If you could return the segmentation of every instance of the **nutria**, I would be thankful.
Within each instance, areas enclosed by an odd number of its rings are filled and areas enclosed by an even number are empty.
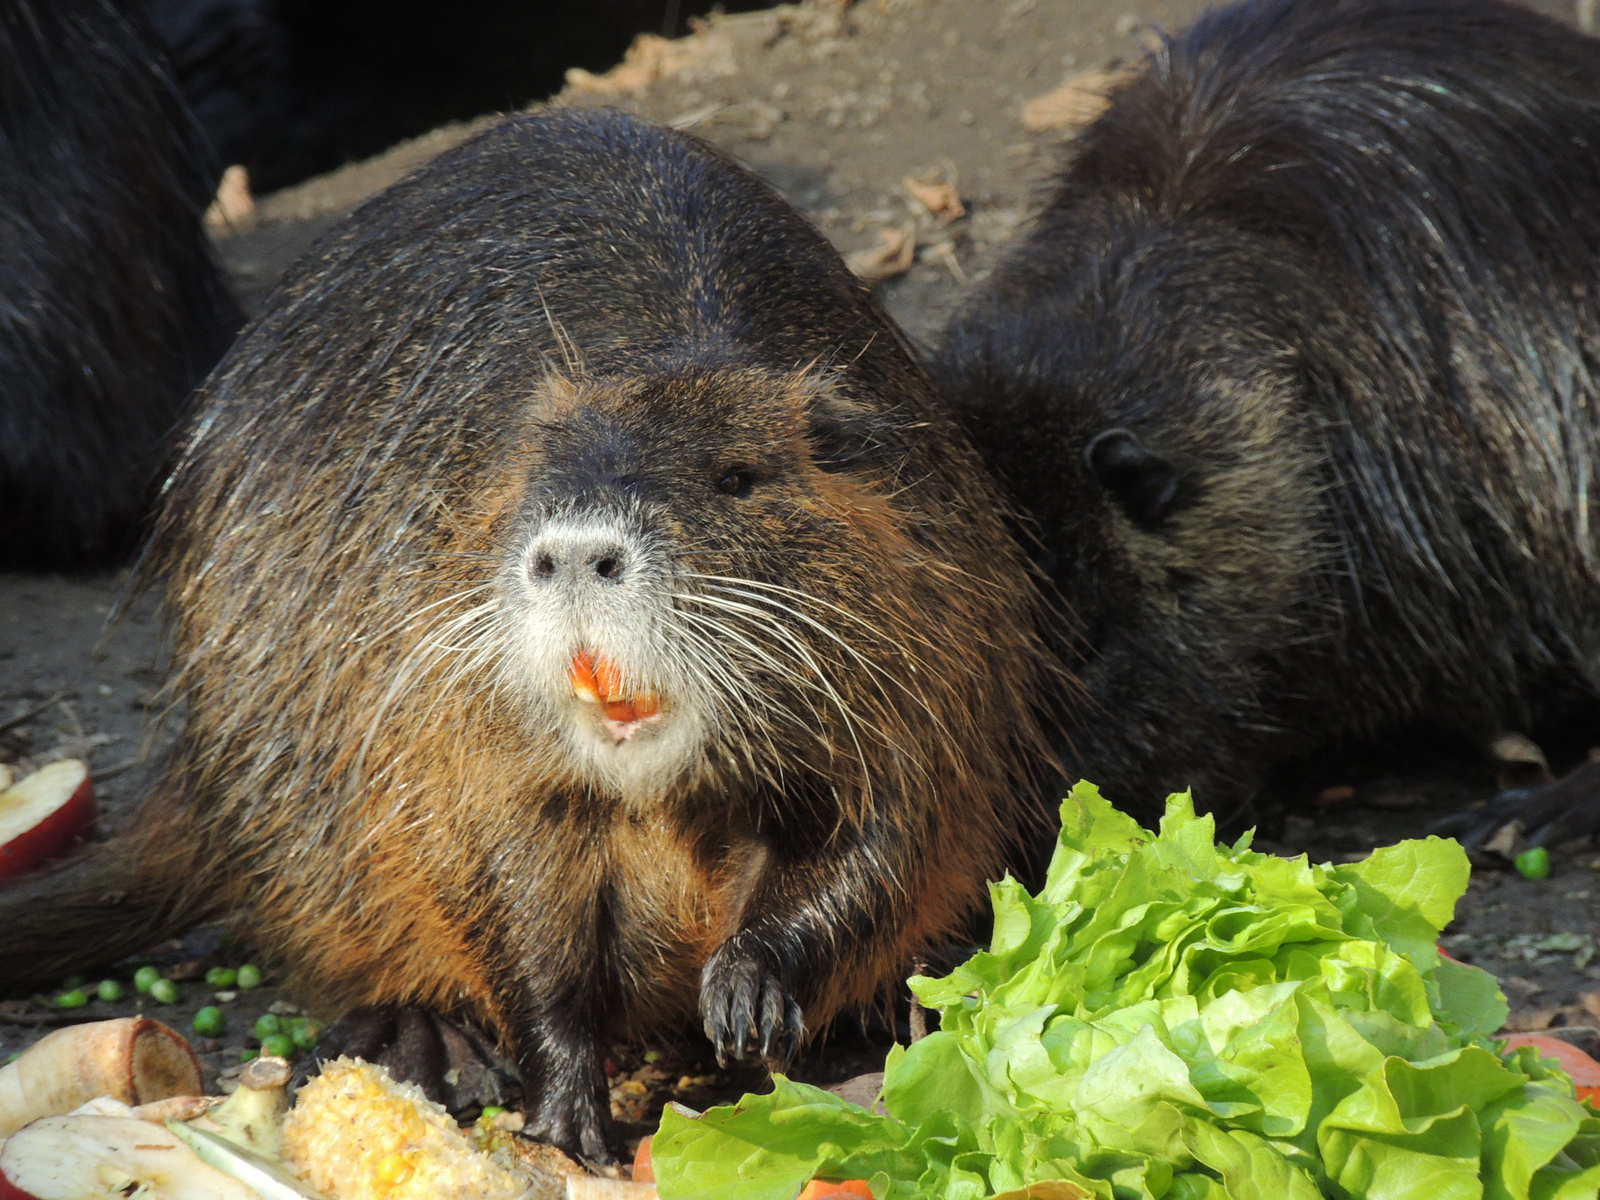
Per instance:
[[[216,182],[209,150],[148,30],[109,0],[8,0],[0,9],[0,513],[0,566],[61,566],[103,560],[131,550],[145,518],[155,481],[191,390],[224,352],[239,320],[202,228],[202,215]]]
[[[0,959],[16,977],[47,981],[88,957],[129,952],[202,913],[240,911],[307,998],[343,1008],[405,1004],[465,1016],[496,1032],[520,1069],[535,1134],[596,1159],[606,1156],[603,1042],[700,1017],[720,1056],[781,1060],[843,1005],[866,1001],[923,941],[943,934],[976,903],[1019,828],[1045,744],[1031,709],[1050,664],[1033,635],[1035,592],[980,469],[891,324],[821,236],[760,181],[703,143],[616,112],[567,110],[508,119],[367,204],[309,252],[209,381],[166,494],[149,564],[168,578],[177,695],[188,708],[175,758],[128,830],[86,865],[49,876],[0,900]]]
[[[933,371],[1010,499],[1029,516],[1038,558],[1063,600],[1050,634],[1082,661],[1081,680],[1096,703],[1080,707],[1068,757],[1119,804],[1144,807],[1185,784],[1222,814],[1246,807],[1278,763],[1419,719],[1473,737],[1528,725],[1547,704],[1600,687],[1600,552],[1594,533],[1600,413],[1600,42],[1511,5],[1485,0],[1257,0],[1211,13],[1159,51],[1074,146],[1042,213],[947,325]],[[1559,834],[1600,819],[1599,780]]]

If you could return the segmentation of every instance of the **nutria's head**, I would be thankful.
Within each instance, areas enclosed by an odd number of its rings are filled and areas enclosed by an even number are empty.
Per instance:
[[[551,375],[537,388],[526,409],[527,434],[506,462],[522,493],[513,521],[504,524],[499,581],[501,671],[523,703],[528,731],[547,748],[546,769],[609,793],[640,801],[707,777],[771,776],[820,754],[852,760],[885,737],[893,708],[918,705],[913,642],[925,638],[907,605],[934,567],[890,509],[891,461],[903,461],[902,434],[889,414],[868,412],[824,373],[701,366],[630,378]]]
[[[1094,702],[1078,711],[1073,743],[1079,769],[1123,807],[1154,803],[1169,791],[1193,786],[1201,802],[1229,812],[1240,795],[1233,778],[1210,770],[1217,745],[1240,746],[1272,723],[1259,709],[1265,659],[1310,629],[1308,611],[1326,603],[1317,570],[1332,539],[1321,516],[1326,483],[1312,421],[1314,380],[1302,324],[1316,327],[1326,304],[1292,254],[1197,220],[1177,226],[1086,203],[1063,218],[1047,212],[1034,239],[975,295],[947,331],[935,371],[997,478],[1031,520],[1035,550],[1063,603],[1056,627]]]

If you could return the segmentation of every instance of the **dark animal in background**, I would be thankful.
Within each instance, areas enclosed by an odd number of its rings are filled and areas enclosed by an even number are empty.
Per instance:
[[[156,479],[192,388],[223,353],[239,321],[202,229],[202,215],[216,182],[207,148],[146,31],[106,0],[0,0],[0,564],[11,566],[69,565],[104,560],[126,553],[140,533]]]
[[[127,832],[85,863],[0,895],[0,960],[18,982],[56,979],[75,961],[128,953],[206,913],[239,910],[312,999],[354,1008],[322,1047],[380,1057],[408,1038],[438,1067],[451,1049],[391,1005],[427,1006],[492,1028],[520,1067],[534,1134],[594,1158],[606,1157],[605,1040],[701,1019],[720,1056],[781,1060],[844,1005],[869,1001],[921,945],[954,929],[1028,825],[1033,768],[1049,751],[1029,709],[1051,667],[1035,636],[1038,597],[978,464],[888,320],[826,242],[764,184],[700,142],[621,114],[570,110],[508,120],[373,200],[311,250],[210,380],[168,491],[151,562],[169,575],[177,694],[189,707],[176,757]]]
[[[1261,0],[1213,12],[1157,54],[1075,146],[1043,213],[948,325],[934,370],[1009,497],[1030,515],[1041,561],[1069,609],[1052,629],[1096,703],[1080,708],[1069,751],[1076,768],[1125,806],[1147,806],[1186,784],[1220,812],[1245,810],[1274,764],[1416,720],[1482,739],[1600,688],[1600,510],[1600,43],[1522,9],[1489,0]],[[1600,780],[1591,769],[1560,792],[1517,798],[1485,820],[1518,815],[1548,838],[1580,832],[1600,822]]]
[[[356,157],[331,154],[321,130],[309,127],[295,105],[301,87],[291,31],[284,18],[282,0],[121,0],[126,10],[142,12],[168,58],[174,78],[222,165],[245,164],[255,191],[265,191]],[[429,77],[412,72],[412,88],[426,91]],[[322,9],[344,9],[339,5],[318,4]]]
[[[562,90],[565,70],[576,65],[602,71],[619,60],[635,35],[644,32],[678,36],[692,20],[717,8],[733,12],[770,6],[770,0],[594,0],[581,4],[538,3],[527,0],[116,0],[145,14],[169,53],[178,81],[224,163],[245,165],[256,192],[272,191],[368,156],[454,120],[513,110]]]

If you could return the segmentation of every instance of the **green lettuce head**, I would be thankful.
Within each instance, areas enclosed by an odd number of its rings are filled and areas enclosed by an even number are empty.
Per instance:
[[[1600,1116],[1575,1098],[1570,1079],[1529,1048],[1507,1055],[1487,1036],[1505,1021],[1506,1002],[1488,973],[1441,957],[1435,945],[1468,881],[1468,861],[1457,843],[1432,837],[1381,849],[1359,864],[1317,865],[1249,850],[1249,837],[1218,847],[1212,818],[1195,814],[1188,794],[1172,796],[1156,835],[1108,805],[1091,784],[1079,784],[1062,807],[1062,828],[1043,890],[1035,896],[1009,878],[991,887],[995,924],[991,946],[943,978],[913,977],[912,992],[942,1015],[940,1031],[889,1054],[881,1105],[871,1111],[777,1076],[774,1091],[691,1119],[669,1109],[651,1149],[663,1200],[791,1200],[810,1178],[866,1178],[878,1198],[1081,1200],[1591,1200],[1600,1194]]]

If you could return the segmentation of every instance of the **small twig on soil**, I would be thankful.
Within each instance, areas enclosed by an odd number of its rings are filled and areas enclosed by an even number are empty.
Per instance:
[[[98,1015],[81,1011],[58,1011],[60,1012],[0,1014],[0,1025],[13,1025],[39,1028],[58,1027],[91,1022],[104,1018]]]
[[[29,709],[17,715],[0,722],[0,733],[4,733],[26,723],[66,698],[66,692],[59,692]]]
[[[147,761],[146,756],[140,755],[125,760],[100,770],[93,771],[91,775],[93,782],[99,783],[114,777]]]
[[[35,1007],[33,1011],[18,1007],[18,1002],[7,1002],[0,1006],[0,1025],[10,1025],[36,1027],[55,1027],[92,1022],[103,1018],[99,1015],[87,1010],[58,1010],[47,996],[35,994],[30,1001]]]
[[[71,735],[80,741],[86,736],[86,732],[72,704],[63,699],[58,701],[59,706],[68,719]]]

